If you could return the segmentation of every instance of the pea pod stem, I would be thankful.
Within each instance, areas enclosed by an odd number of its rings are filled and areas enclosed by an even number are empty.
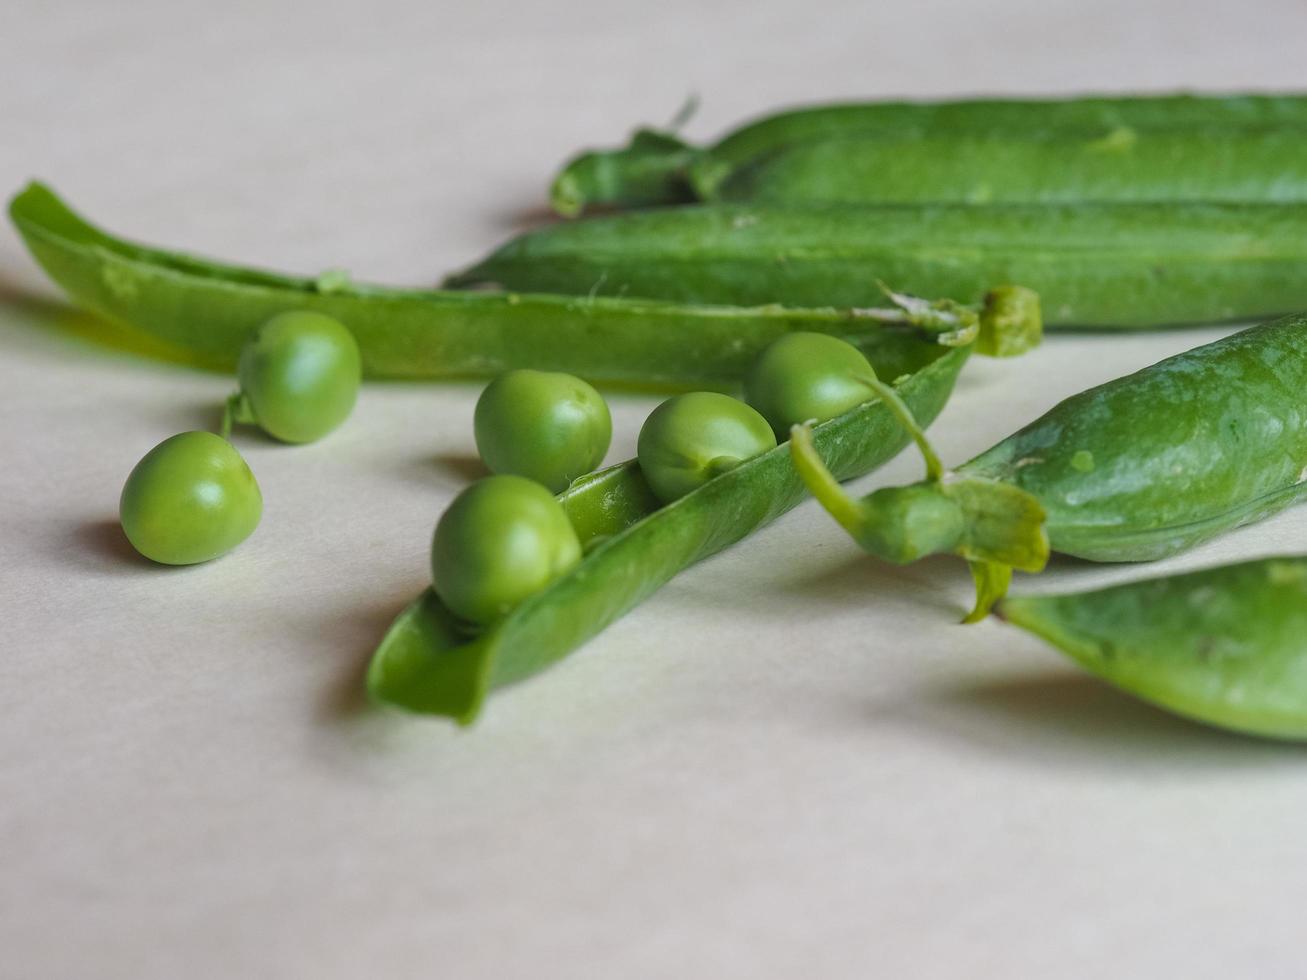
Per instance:
[[[219,436],[229,441],[234,424],[255,424],[257,420],[249,400],[242,391],[238,390],[231,395],[225,400],[219,428]]]
[[[945,475],[945,469],[940,458],[910,409],[903,400],[893,389],[878,378],[873,368],[870,372],[857,378],[877,394],[917,446],[925,461],[927,481],[941,482]]]
[[[984,618],[995,601],[1004,595],[1010,583],[1013,565],[1027,571],[1040,571],[1048,561],[1049,547],[1042,526],[1044,514],[1037,500],[1021,491],[999,484],[962,478],[947,472],[906,404],[895,408],[882,392],[880,396],[895,418],[916,443],[926,461],[927,479],[906,488],[885,488],[858,500],[847,494],[816,451],[808,426],[796,426],[791,430],[790,447],[795,466],[811,494],[864,549],[885,560],[901,564],[935,553],[953,553],[968,560],[976,588],[975,604],[962,622],[971,624]]]

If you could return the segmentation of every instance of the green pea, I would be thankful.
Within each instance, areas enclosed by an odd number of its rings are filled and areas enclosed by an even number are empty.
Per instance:
[[[609,447],[612,431],[610,412],[602,397],[592,386],[570,374],[521,369],[503,373],[484,389],[475,407],[474,428],[477,447],[488,468],[496,474],[514,474],[535,480],[557,494],[574,480],[598,467]]]
[[[242,350],[238,370],[240,390],[229,405],[229,416],[236,421],[257,424],[274,438],[291,443],[307,443],[321,438],[342,424],[354,407],[361,378],[361,361],[358,347],[351,333],[338,321],[320,314],[299,310],[272,317],[251,336]],[[231,424],[224,420],[224,430]]]
[[[782,336],[768,346],[754,362],[745,378],[745,399],[766,418],[779,439],[787,438],[791,426],[807,421],[823,422],[837,416],[876,396],[864,379],[871,373],[871,365],[863,353],[850,343],[833,336],[807,332],[796,332]]]
[[[227,553],[247,538],[256,529],[262,513],[262,497],[255,478],[242,456],[224,439],[209,432],[191,431],[169,437],[146,454],[130,473],[120,497],[120,521],[129,540],[140,554],[162,564],[183,565],[207,561]]]
[[[432,568],[434,589],[453,613],[480,625],[499,619],[528,597],[540,591],[579,562],[582,551],[579,540],[559,501],[538,483],[515,475],[496,475],[477,481],[458,495],[437,523],[432,544]]]
[[[637,452],[641,470],[654,493],[665,503],[670,503],[743,462],[774,448],[778,444],[768,421],[754,409],[740,401],[715,392],[694,392],[673,397],[660,404],[645,421],[638,438]]]

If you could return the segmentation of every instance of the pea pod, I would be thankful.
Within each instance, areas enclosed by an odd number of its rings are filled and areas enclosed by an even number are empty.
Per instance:
[[[771,204],[834,203],[886,204],[936,202],[995,203],[1071,203],[1087,201],[1218,201],[1285,202],[1307,200],[1307,127],[1267,130],[1250,128],[1137,131],[1123,127],[1105,135],[1060,133],[968,135],[945,134],[914,138],[889,138],[866,135],[798,144],[761,156],[737,170],[718,190],[717,199]]]
[[[1307,740],[1307,556],[1270,558],[1073,594],[1005,598],[995,612],[1001,618],[1051,643],[1080,665],[1115,686],[1177,714],[1220,728],[1281,739]]]
[[[800,470],[813,493],[865,549],[889,561],[905,563],[933,553],[955,553],[971,562],[977,580],[978,602],[969,620],[979,619],[1005,590],[1012,569],[1040,571],[1051,550],[1099,562],[1144,561],[1170,556],[1235,527],[1265,518],[1307,497],[1307,328],[1307,313],[1245,330],[1076,395],[952,472],[946,472],[909,415],[903,421],[927,456],[928,479],[912,486],[882,489],[860,500],[849,499],[826,468],[804,429],[797,427],[790,441]]]
[[[475,719],[488,692],[536,673],[555,663],[654,592],[682,569],[732,544],[794,507],[804,496],[804,485],[791,463],[788,447],[782,446],[740,464],[666,506],[660,504],[633,460],[578,480],[559,497],[587,553],[578,566],[475,637],[469,637],[429,588],[398,616],[375,653],[368,674],[369,690],[375,698],[413,711],[448,716],[466,724]],[[951,349],[888,333],[868,355],[888,374],[903,377],[895,389],[921,420],[932,420],[941,409],[968,354],[967,346]],[[847,478],[870,471],[896,454],[908,440],[883,404],[871,401],[813,428],[813,437],[835,472]]]
[[[944,205],[764,207],[760,205],[708,205],[635,212],[554,225],[516,238],[473,267],[447,280],[452,286],[494,283],[504,288],[654,297],[676,302],[860,306],[879,302],[880,281],[910,293],[975,300],[994,283],[1018,282],[1038,292],[1048,324],[1127,328],[1265,317],[1307,308],[1307,204],[1108,203],[1071,205]]]
[[[577,296],[498,294],[395,289],[351,283],[338,273],[305,279],[237,267],[125,242],[94,227],[72,212],[49,188],[34,183],[10,201],[10,215],[31,252],[53,280],[83,307],[140,329],[166,342],[173,351],[213,367],[233,368],[247,339],[263,322],[286,311],[310,311],[334,318],[347,327],[358,344],[364,374],[374,377],[430,378],[493,375],[518,366],[563,371],[600,381],[679,386],[723,386],[741,378],[754,355],[781,334],[796,330],[829,333],[856,340],[884,332],[883,317],[875,311],[765,307],[749,309]]]
[[[1053,99],[1014,98],[924,102],[875,101],[801,107],[777,112],[744,124],[708,146],[696,147],[671,134],[648,129],[638,130],[627,147],[584,152],[571,160],[555,179],[551,197],[556,211],[570,217],[592,203],[624,207],[680,203],[713,197],[717,186],[738,168],[763,155],[791,145],[864,133],[887,136],[1012,134],[1042,130],[1097,131],[1100,135],[1119,127],[1144,130],[1215,126],[1307,126],[1307,97],[1292,94],[1212,95],[1167,94],[1142,96],[1096,96]]]

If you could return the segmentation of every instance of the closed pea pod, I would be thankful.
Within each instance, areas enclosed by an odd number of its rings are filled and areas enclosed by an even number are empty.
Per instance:
[[[571,216],[590,203],[631,207],[713,198],[718,186],[743,166],[777,150],[806,143],[860,135],[900,139],[906,136],[1014,134],[1036,130],[1103,133],[1122,126],[1145,132],[1193,127],[1307,127],[1307,97],[1289,94],[1167,95],[1079,96],[1068,98],[992,98],[942,101],[866,101],[786,108],[744,123],[713,143],[697,147],[669,133],[640,129],[626,148],[582,152],[570,161],[554,181],[553,204],[558,213]]]
[[[1095,561],[1145,561],[1172,555],[1230,529],[1266,517],[1307,497],[1307,382],[1307,315],[1297,315],[1246,330],[1069,398],[1032,423],[952,472],[946,472],[907,413],[902,416],[927,455],[928,479],[910,487],[884,488],[860,500],[850,499],[826,471],[801,427],[790,439],[796,463],[815,496],[865,549],[887,560],[903,563],[934,553],[955,553],[971,561],[979,589],[974,619],[1005,591],[1011,569],[1039,571],[1051,550]]]
[[[318,313],[297,311],[279,314],[257,328],[243,347],[238,367],[239,391],[229,399],[223,422],[223,435],[228,433],[233,421],[258,425],[275,438],[292,443],[309,443],[326,435],[347,419],[356,401],[361,375],[359,348],[348,330],[338,321]]]
[[[458,286],[495,284],[505,288],[648,297],[681,302],[871,305],[881,301],[883,282],[902,292],[976,302],[998,283],[1017,283],[1037,292],[1048,325],[1128,328],[1273,316],[1307,308],[1307,204],[1105,202],[1055,205],[904,204],[892,206],[720,204],[659,209],[561,223],[521,235],[446,282]]]
[[[1243,128],[1142,131],[1123,128],[1104,134],[1029,133],[977,135],[939,135],[897,139],[863,135],[795,145],[764,156],[737,170],[718,190],[715,199],[771,204],[850,203],[864,204],[963,203],[1067,203],[1117,201],[1167,202],[1198,201],[1290,202],[1307,200],[1307,128],[1269,129]]]
[[[124,486],[120,500],[120,521],[128,539],[140,554],[161,564],[184,565],[208,561],[231,551],[255,530],[262,514],[262,498],[256,480],[242,457],[226,440],[209,432],[193,431],[172,436],[152,449],[133,469]]]
[[[1174,576],[1150,579],[1083,593],[1009,597],[995,607],[998,617],[1051,643],[1080,665],[1115,686],[1177,714],[1221,728],[1283,739],[1307,740],[1307,556],[1268,558]]]
[[[477,448],[491,472],[514,474],[536,480],[556,494],[575,479],[599,467],[610,443],[612,430],[610,412],[602,397],[592,386],[569,374],[521,369],[498,376],[479,396],[474,415],[474,429]]]

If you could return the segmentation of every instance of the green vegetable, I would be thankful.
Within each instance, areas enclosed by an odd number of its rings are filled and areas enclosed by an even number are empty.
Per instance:
[[[996,615],[1050,642],[1088,670],[1117,687],[1182,716],[1234,731],[1286,739],[1307,739],[1307,557],[1275,557],[1075,594],[1007,598],[996,609]]]
[[[1042,130],[1107,133],[1122,126],[1141,131],[1214,126],[1307,127],[1307,97],[1296,95],[1234,95],[1202,96],[1170,94],[1145,96],[1099,96],[1056,99],[987,99],[938,102],[869,102],[810,106],[782,111],[750,121],[707,147],[697,148],[670,134],[644,129],[637,132],[627,148],[583,152],[569,162],[553,183],[553,205],[558,212],[571,217],[588,204],[608,204],[623,207],[680,203],[699,197],[711,198],[717,186],[737,168],[761,156],[795,144],[866,134],[897,138],[928,135],[953,136],[1025,133]]]
[[[521,369],[504,373],[486,387],[477,401],[474,418],[475,444],[491,472],[515,474],[535,480],[556,494],[573,481],[598,467],[610,445],[612,430],[609,408],[596,390],[583,381],[568,374]]]
[[[747,404],[723,394],[712,392],[694,392],[672,397],[661,404],[649,415],[639,433],[637,453],[642,474],[658,498],[669,503],[680,498],[739,465],[776,447],[776,438],[766,419]]]
[[[519,476],[501,475],[480,479],[459,494],[437,522],[432,545],[433,588],[451,612],[474,623],[489,624],[502,617],[528,597],[540,591],[581,561],[581,544],[559,501],[539,483]]]
[[[909,417],[904,419],[927,457],[927,480],[914,486],[882,489],[859,501],[849,498],[825,469],[805,430],[797,427],[790,441],[796,463],[811,491],[865,549],[889,561],[903,563],[934,553],[954,553],[972,562],[978,586],[978,604],[969,619],[980,618],[1005,590],[1011,568],[1039,572],[1052,550],[1094,561],[1146,561],[1174,554],[1233,528],[1265,518],[1307,497],[1307,313],[1245,330],[1066,399],[1036,421],[948,474]]]
[[[1119,128],[1107,136],[1058,133],[979,135],[942,134],[925,137],[897,138],[869,135],[798,144],[758,158],[740,169],[718,189],[717,199],[768,204],[842,203],[881,204],[945,202],[986,203],[1073,203],[1087,201],[1218,201],[1285,202],[1307,200],[1307,128],[1268,130],[1240,128],[1224,130],[1200,129],[1142,132]]]
[[[506,288],[618,294],[684,302],[866,305],[880,301],[881,281],[909,293],[976,300],[995,283],[1018,282],[1037,291],[1049,324],[1127,327],[1254,318],[1307,308],[1307,204],[1110,203],[1070,205],[982,205],[812,206],[775,209],[746,205],[715,205],[654,210],[558,224],[516,238],[476,266],[448,280],[451,285],[494,283]]]
[[[743,538],[795,506],[806,493],[783,446],[748,461],[667,506],[658,500],[633,460],[580,479],[559,497],[587,553],[574,569],[476,637],[469,637],[432,591],[425,592],[398,617],[374,654],[367,681],[375,698],[415,711],[450,716],[466,724],[476,718],[488,692],[546,669],[649,596],[681,570]],[[920,420],[932,420],[942,407],[968,354],[967,347],[953,349],[884,331],[868,355],[887,375],[901,379],[896,389]],[[813,437],[834,471],[846,479],[869,471],[896,455],[907,439],[884,405],[873,401],[814,428]]]
[[[71,212],[48,188],[34,183],[12,200],[9,214],[34,256],[54,281],[82,306],[160,338],[189,360],[231,369],[253,329],[276,314],[298,309],[321,313],[348,324],[359,347],[366,376],[425,378],[493,375],[518,367],[568,371],[592,380],[688,387],[727,386],[739,380],[753,356],[775,338],[792,330],[827,332],[860,340],[884,332],[877,318],[853,310],[710,307],[584,297],[401,290],[354,284],[337,272],[314,278],[297,278],[230,266],[128,243],[96,229]]]
[[[791,426],[807,421],[820,422],[841,414],[876,395],[861,378],[871,373],[871,366],[862,352],[846,342],[826,335],[798,332],[778,339],[766,348],[755,361],[745,378],[745,400],[762,414],[779,438],[787,438]]]
[[[242,456],[223,438],[205,431],[180,432],[157,445],[138,462],[126,481],[120,499],[120,518],[123,529],[134,548],[146,558],[167,565],[186,565],[207,561],[225,554],[249,537],[258,525],[262,511],[262,498],[256,480]]]
[[[356,401],[361,375],[359,350],[350,332],[336,320],[318,313],[297,311],[279,314],[257,328],[244,345],[238,366],[239,391],[229,399],[223,422],[223,437],[229,433],[232,421],[258,425],[273,437],[289,443],[308,443],[321,438],[340,425],[350,414]]]

